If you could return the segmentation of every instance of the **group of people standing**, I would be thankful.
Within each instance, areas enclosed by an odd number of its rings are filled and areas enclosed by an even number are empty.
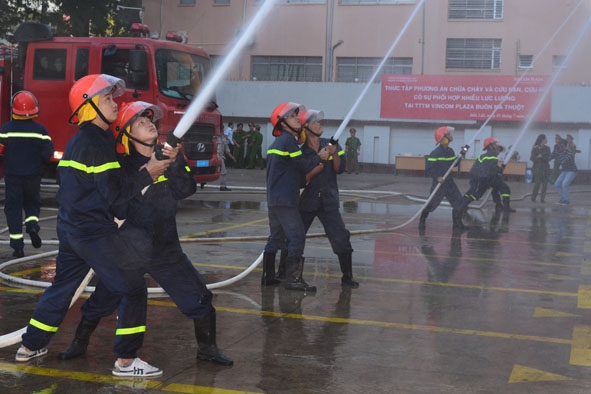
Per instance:
[[[557,134],[555,136],[555,142],[552,152],[547,144],[547,139],[545,134],[540,134],[537,138],[531,151],[530,160],[533,162],[532,171],[534,186],[531,197],[532,202],[536,202],[538,194],[540,195],[540,202],[544,203],[546,195],[548,182],[553,183],[559,195],[559,205],[570,205],[569,186],[573,181],[576,176],[577,168],[575,162],[575,154],[580,152],[575,145],[572,135],[567,134],[566,139]],[[553,167],[551,170],[549,162],[553,160]]]
[[[229,122],[224,134],[229,147],[233,162],[233,168],[255,169],[256,168],[265,169],[264,161],[262,155],[262,148],[263,136],[261,132],[261,126],[250,122],[248,124],[249,129],[244,131],[243,123],[237,123],[235,131],[233,128],[234,122]]]

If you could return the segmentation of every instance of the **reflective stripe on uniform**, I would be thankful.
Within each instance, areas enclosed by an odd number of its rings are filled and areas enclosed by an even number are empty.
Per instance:
[[[43,331],[50,332],[56,332],[58,331],[58,327],[50,326],[40,322],[32,318],[31,317],[29,324]]]
[[[10,234],[9,237],[10,239],[17,240],[23,239],[23,234],[21,233],[19,234]]]
[[[36,216],[30,216],[25,219],[25,223],[32,222],[38,222],[39,220],[40,219]]]
[[[145,332],[146,330],[146,326],[144,325],[145,326],[141,326],[126,328],[118,328],[116,331],[116,335],[131,335]]]
[[[113,162],[109,162],[98,166],[88,166],[82,163],[77,162],[72,160],[62,160],[58,163],[58,167],[68,167],[85,172],[89,174],[94,173],[99,173],[114,169],[119,169],[120,165],[118,161]]]
[[[166,181],[169,179],[166,176],[162,175],[160,175],[157,180],[152,183],[155,184]]]
[[[275,154],[281,156],[288,156],[292,158],[302,155],[302,154],[301,150],[300,150],[293,152],[282,151],[275,149],[269,149],[267,152],[268,156],[270,154]]]
[[[454,156],[452,157],[430,157],[426,160],[433,162],[440,161],[453,161],[457,158]]]
[[[43,134],[39,133],[21,132],[9,132],[5,133],[0,133],[0,139],[15,138],[36,138],[38,139],[51,141],[51,137],[48,135]]]

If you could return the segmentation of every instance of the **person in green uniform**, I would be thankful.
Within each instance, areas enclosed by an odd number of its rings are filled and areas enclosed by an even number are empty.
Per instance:
[[[350,137],[348,137],[345,143],[345,151],[346,155],[347,165],[346,169],[349,174],[353,171],[357,174],[359,173],[359,168],[358,157],[360,149],[361,143],[359,139],[355,136],[356,132],[356,128],[350,128]]]
[[[541,188],[540,201],[544,204],[547,189],[547,185],[550,174],[550,170],[549,161],[551,153],[550,148],[546,145],[547,141],[545,134],[540,134],[537,138],[531,152],[530,159],[533,164],[532,170],[534,186],[531,197],[531,201],[534,203]]]
[[[248,160],[248,168],[253,169],[257,166],[262,169],[264,169],[262,158],[262,148],[263,136],[260,130],[261,126],[257,124],[253,132],[249,135],[248,152],[247,156]]]

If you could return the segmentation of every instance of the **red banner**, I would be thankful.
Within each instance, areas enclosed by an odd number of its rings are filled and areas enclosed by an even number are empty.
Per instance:
[[[521,121],[528,119],[536,108],[539,107],[533,119],[537,121],[550,121],[550,93],[541,105],[539,103],[547,83],[547,76],[526,76],[517,84],[519,77],[507,76],[469,76],[425,75],[382,75],[381,103],[380,118],[463,120],[486,120],[494,113],[492,120]]]

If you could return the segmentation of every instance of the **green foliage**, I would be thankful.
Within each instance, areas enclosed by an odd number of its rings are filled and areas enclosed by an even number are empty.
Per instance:
[[[127,32],[131,23],[140,22],[139,11],[131,9],[116,10],[118,5],[141,8],[141,0],[57,0],[53,1],[47,0],[0,0],[0,39],[11,41],[12,33],[17,26],[24,21],[31,21],[49,24],[53,27],[55,36],[98,36],[121,35]]]

